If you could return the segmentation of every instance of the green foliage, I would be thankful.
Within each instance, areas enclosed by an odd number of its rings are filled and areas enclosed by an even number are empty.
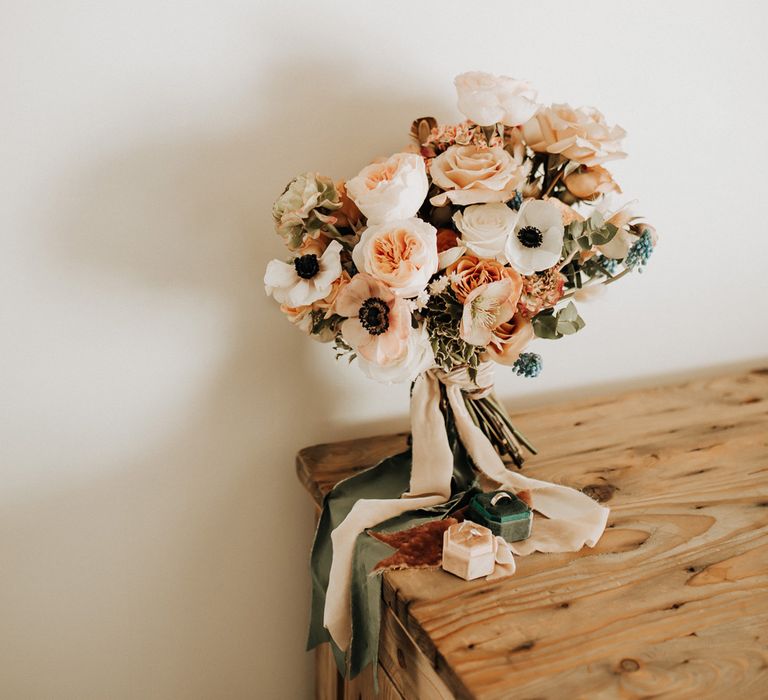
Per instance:
[[[585,322],[579,315],[575,305],[570,301],[567,305],[556,312],[552,309],[547,309],[541,312],[532,319],[532,323],[535,335],[538,337],[548,339],[559,339],[566,335],[571,335],[579,331],[585,326]]]
[[[612,224],[606,223],[600,212],[596,211],[587,220],[571,222],[565,229],[563,256],[567,257],[576,252],[591,250],[594,246],[603,245],[611,241],[618,231],[617,227]]]
[[[463,310],[463,306],[456,298],[450,289],[439,295],[431,296],[424,312],[426,320],[426,325],[436,362],[442,369],[449,371],[459,366],[467,365],[470,377],[474,378],[479,364],[482,348],[468,344],[460,338],[459,332]]]
[[[348,356],[348,360],[350,363],[355,359],[356,355],[354,349],[345,342],[340,332],[336,336],[333,343],[333,347],[336,352],[336,361],[345,356]]]
[[[326,319],[324,311],[318,309],[312,310],[310,314],[312,323],[310,333],[316,335],[324,336],[328,339],[337,334],[339,326],[344,319],[340,316],[334,314]]]
[[[609,267],[604,264],[602,256],[597,256],[585,261],[580,260],[579,252],[592,250],[594,246],[603,245],[611,241],[618,231],[617,227],[604,221],[603,215],[596,211],[590,218],[584,221],[575,221],[566,226],[565,231],[562,256],[570,261],[560,270],[566,278],[566,289],[582,288],[584,275],[589,279],[595,277],[613,277]]]

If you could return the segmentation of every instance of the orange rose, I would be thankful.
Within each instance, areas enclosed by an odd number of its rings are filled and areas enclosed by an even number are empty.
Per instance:
[[[451,280],[451,286],[460,302],[464,303],[470,292],[481,285],[498,281],[505,278],[511,279],[513,283],[513,290],[509,301],[514,305],[519,299],[523,284],[521,275],[511,268],[506,267],[496,260],[486,259],[480,259],[471,255],[465,255],[447,268],[446,272]]]
[[[614,180],[610,172],[602,166],[597,165],[593,167],[584,167],[572,173],[565,178],[565,185],[569,192],[579,199],[589,200],[597,197],[602,194],[613,192],[621,193],[621,189]]]
[[[530,321],[521,315],[517,313],[510,321],[502,323],[493,330],[492,338],[487,348],[487,352],[495,362],[506,365],[512,365],[518,359],[520,354],[534,337],[533,327]]]

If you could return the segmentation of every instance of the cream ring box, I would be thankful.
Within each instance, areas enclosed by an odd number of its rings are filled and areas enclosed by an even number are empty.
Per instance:
[[[443,543],[442,568],[447,571],[466,580],[471,580],[489,575],[494,571],[496,546],[495,538],[490,529],[470,521],[465,521],[451,526],[444,532]]]

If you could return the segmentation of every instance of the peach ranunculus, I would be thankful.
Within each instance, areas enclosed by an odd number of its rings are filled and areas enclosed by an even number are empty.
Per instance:
[[[576,197],[583,200],[589,200],[610,192],[621,193],[621,189],[614,180],[612,174],[600,165],[592,167],[583,167],[565,177],[564,183],[569,192]]]
[[[601,112],[592,108],[573,108],[566,104],[555,104],[540,111],[521,127],[525,141],[534,151],[559,154],[568,159],[591,168],[607,161],[622,158],[627,155],[621,149],[621,142],[627,133],[620,127],[607,125]]]
[[[534,331],[531,322],[522,315],[517,314],[510,320],[499,324],[493,331],[492,336],[487,348],[487,352],[491,359],[498,363],[506,365],[513,365],[523,351],[534,337]]]
[[[429,187],[424,160],[420,155],[411,153],[398,153],[381,162],[374,163],[366,167],[356,176],[346,182],[345,192],[367,218],[369,225],[414,217],[425,201]]]
[[[460,338],[470,345],[485,346],[492,340],[494,328],[513,317],[515,307],[513,300],[516,286],[511,278],[504,278],[499,280],[481,285],[472,290],[465,299],[459,332]]]
[[[522,187],[530,170],[530,162],[524,162],[522,149],[517,149],[514,156],[501,147],[483,148],[476,146],[455,146],[450,147],[431,162],[430,173],[433,183],[444,191],[432,197],[429,201],[435,206],[442,206],[449,201],[458,205],[466,205],[491,202],[504,202],[514,197],[516,190]]]
[[[411,325],[411,315],[407,302],[394,294],[385,284],[368,274],[361,273],[354,276],[350,282],[343,288],[335,302],[334,308],[336,313],[347,318],[341,325],[342,338],[360,355],[369,362],[384,366],[398,363],[407,354]]]
[[[438,258],[436,240],[436,228],[418,218],[410,218],[383,224],[369,226],[363,233],[359,242],[353,250],[353,260],[358,270],[369,274],[385,283],[396,295],[404,298],[416,296],[426,287],[431,277],[438,270]]]
[[[451,281],[451,287],[455,293],[458,300],[463,304],[472,290],[484,284],[501,280],[506,278],[512,280],[513,286],[510,296],[510,300],[514,305],[518,301],[522,288],[523,281],[521,276],[514,270],[497,261],[489,259],[480,259],[472,255],[464,255],[455,263],[447,268],[446,273]]]

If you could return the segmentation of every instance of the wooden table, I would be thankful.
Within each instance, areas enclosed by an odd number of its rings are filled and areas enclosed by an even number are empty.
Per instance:
[[[382,699],[430,700],[434,698],[590,698],[768,698],[768,368],[754,371],[543,408],[515,415],[515,421],[540,449],[540,455],[526,462],[525,474],[578,487],[612,508],[608,528],[597,547],[570,554],[536,554],[518,559],[517,575],[499,582],[466,582],[440,570],[390,572],[385,575],[379,672]],[[296,458],[299,477],[317,502],[336,481],[404,447],[406,435],[394,435],[309,447]],[[372,671],[337,687],[338,678],[325,644],[318,652],[317,696],[321,698],[372,698]]]

